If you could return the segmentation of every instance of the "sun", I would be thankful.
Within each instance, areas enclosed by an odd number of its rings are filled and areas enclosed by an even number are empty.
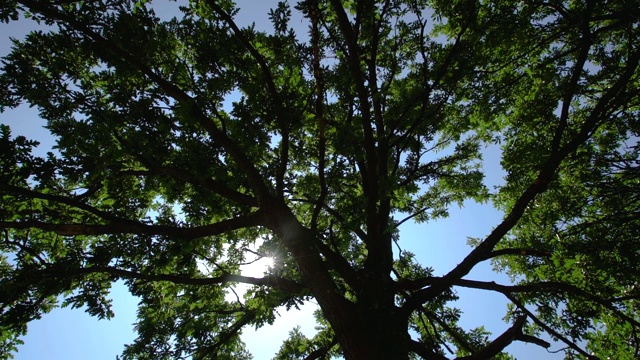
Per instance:
[[[261,259],[262,263],[262,266],[267,270],[265,271],[270,271],[274,266],[274,258],[272,257],[265,257]]]
[[[261,277],[270,272],[274,265],[274,257],[261,257],[252,262],[241,266],[241,273],[243,276],[254,277]]]

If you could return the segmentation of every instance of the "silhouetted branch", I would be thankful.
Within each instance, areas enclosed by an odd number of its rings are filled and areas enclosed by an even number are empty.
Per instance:
[[[560,282],[541,282],[518,285],[503,285],[492,282],[486,282],[462,279],[454,282],[454,285],[457,286],[496,291],[506,295],[512,293],[529,292],[527,293],[560,291],[577,295],[600,305],[612,312],[623,320],[628,322],[635,327],[640,328],[640,323],[634,319],[623,313],[609,302],[571,284]]]
[[[552,254],[547,251],[543,251],[531,248],[505,248],[507,249],[502,249],[494,251],[488,254],[486,260],[488,259],[506,255],[512,255],[527,256],[549,258]]]
[[[216,358],[216,356],[221,347],[227,343],[233,336],[238,335],[240,330],[246,325],[256,318],[256,313],[253,311],[247,311],[228,328],[220,332],[215,343],[203,349],[199,349],[193,356],[194,359],[207,359]]]
[[[305,288],[303,285],[294,281],[273,275],[269,275],[259,278],[227,273],[215,277],[197,278],[172,274],[147,274],[118,268],[110,266],[95,266],[75,269],[61,269],[49,268],[41,271],[41,277],[62,278],[80,276],[97,273],[103,273],[111,275],[118,278],[140,280],[149,282],[166,281],[177,284],[206,286],[207,285],[218,285],[230,283],[242,283],[252,285],[269,287],[292,293],[301,293]]]
[[[522,334],[522,328],[526,322],[526,316],[522,316],[517,318],[513,325],[504,332],[480,351],[468,356],[460,357],[456,358],[456,360],[470,360],[489,359],[497,355],[501,352],[514,341],[518,339]]]
[[[455,281],[465,276],[480,262],[487,258],[497,244],[518,222],[529,205],[537,195],[546,191],[558,167],[567,156],[577,150],[606,119],[608,109],[619,97],[634,74],[640,60],[640,49],[629,56],[625,70],[620,76],[602,95],[598,100],[576,135],[562,147],[552,152],[547,159],[541,165],[537,177],[519,197],[502,222],[469,254],[453,269],[426,288],[412,295],[403,306],[404,313],[410,313],[427,301],[436,297],[452,286]]]
[[[75,223],[59,224],[49,223],[37,221],[0,221],[0,228],[23,229],[35,228],[47,231],[51,231],[63,236],[118,234],[158,235],[174,237],[186,240],[216,235],[243,228],[256,226],[263,223],[263,215],[260,211],[248,215],[220,221],[216,223],[194,227],[177,227],[162,225],[149,225],[129,220],[125,221],[116,221],[105,224],[79,224]]]
[[[599,360],[599,358],[595,356],[589,354],[574,343],[547,325],[539,319],[520,302],[513,296],[509,294],[504,294],[511,301],[523,312],[530,318],[539,326],[551,335],[560,340],[566,344],[571,348],[590,360]]]
[[[319,348],[311,352],[308,356],[303,359],[306,360],[314,360],[322,358],[320,357],[325,357],[329,350],[338,343],[337,339],[333,338],[330,343]]]
[[[228,188],[223,183],[210,178],[204,178],[195,176],[181,169],[163,166],[161,167],[152,167],[148,170],[124,170],[119,173],[137,176],[153,176],[166,175],[193,185],[200,186],[213,192],[225,198],[248,206],[257,207],[258,205],[257,199],[249,195]]]
[[[19,0],[18,2],[28,7],[30,11],[41,14],[52,20],[62,21],[92,40],[106,50],[135,68],[156,84],[161,90],[181,104],[213,139],[225,149],[245,173],[259,200],[263,200],[270,197],[270,193],[261,174],[243,151],[239,148],[237,144],[219,129],[209,117],[204,114],[200,108],[196,105],[195,100],[179,87],[156,73],[147,65],[143,63],[137,58],[77,19],[67,15],[38,1],[32,0]]]
[[[435,360],[448,360],[446,357],[429,349],[424,345],[414,340],[409,340],[409,347],[410,351],[418,355],[424,359]]]

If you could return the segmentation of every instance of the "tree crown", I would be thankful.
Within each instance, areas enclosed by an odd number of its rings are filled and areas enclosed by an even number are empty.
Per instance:
[[[182,4],[179,14],[167,20],[154,12],[154,1],[51,1],[17,0],[0,4],[0,19],[8,23],[27,16],[44,26],[15,41],[0,71],[0,110],[26,104],[36,107],[56,141],[55,150],[42,157],[32,152],[36,142],[12,135],[4,124],[0,133],[3,255],[0,267],[2,353],[8,357],[29,323],[60,304],[86,308],[92,316],[111,318],[109,287],[121,279],[140,300],[135,342],[124,349],[125,358],[250,358],[239,336],[244,327],[272,323],[278,306],[295,307],[312,298],[320,305],[318,333],[310,340],[294,329],[277,358],[318,358],[341,355],[348,359],[457,358],[508,358],[503,349],[516,340],[549,347],[540,334],[566,344],[566,356],[635,358],[640,350],[637,276],[639,272],[639,67],[640,5],[635,1],[496,1],[304,0],[294,5],[279,1],[268,14],[273,29],[267,32],[236,24],[233,1],[193,0]],[[491,201],[506,215],[485,238],[472,239],[468,256],[440,277],[402,248],[401,224],[408,220],[426,224],[447,215],[450,206],[468,201]],[[458,324],[461,312],[453,306],[456,286],[501,293],[510,303],[506,317],[511,327],[492,339],[484,329],[462,329]],[[504,184],[494,191],[483,185],[482,148],[501,145]],[[512,276],[512,284],[478,281],[467,275],[485,260]],[[271,257],[275,263],[260,277],[242,276],[240,268],[254,257]],[[236,283],[253,285],[244,296],[230,296]]]

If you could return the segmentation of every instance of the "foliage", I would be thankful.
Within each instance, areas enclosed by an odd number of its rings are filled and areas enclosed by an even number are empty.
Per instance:
[[[92,316],[111,318],[110,284],[121,279],[140,300],[135,342],[124,349],[123,358],[162,359],[251,358],[239,337],[244,327],[273,323],[277,307],[294,308],[312,298],[320,305],[318,334],[310,340],[295,328],[275,358],[403,359],[410,358],[507,359],[505,348],[516,340],[549,347],[542,334],[566,345],[566,357],[636,359],[639,353],[640,195],[640,79],[640,4],[636,0],[580,1],[303,0],[294,5],[279,1],[268,15],[274,30],[265,32],[235,24],[236,6],[229,0],[190,0],[172,19],[160,19],[151,0],[55,1],[17,0],[0,4],[0,21],[13,22],[28,16],[43,26],[22,39],[15,39],[0,71],[0,111],[24,104],[37,108],[56,142],[55,150],[42,157],[32,152],[36,142],[12,134],[3,124],[0,136],[0,226],[4,229],[0,267],[1,355],[10,357],[29,323],[59,305],[85,308]],[[426,223],[448,215],[449,207],[469,200],[492,201],[506,215],[487,237],[473,240],[468,257],[441,277],[403,249],[399,227],[405,220]],[[461,313],[454,306],[458,286],[496,292],[509,299],[508,330],[493,336],[483,328],[465,329],[458,324]],[[483,184],[481,149],[488,144],[501,144],[505,182],[493,195]],[[511,276],[512,284],[478,281],[467,276],[481,262],[488,261]],[[256,255],[275,259],[275,265],[261,278],[242,276],[241,265]],[[238,282],[253,286],[242,298],[231,291]],[[303,17],[302,25],[293,26],[292,16]]]

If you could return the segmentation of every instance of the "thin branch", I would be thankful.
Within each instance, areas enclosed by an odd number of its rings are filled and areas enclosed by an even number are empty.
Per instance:
[[[574,343],[547,325],[539,319],[520,302],[513,296],[509,294],[504,295],[512,302],[523,312],[530,318],[539,326],[552,336],[560,340],[573,349],[585,357],[590,360],[599,360],[599,358],[595,356],[589,354]]]
[[[9,233],[6,227],[5,229],[4,227],[3,231],[5,235],[5,238],[4,242],[8,245],[12,245],[18,247],[20,250],[25,252],[40,262],[40,264],[46,264],[47,262],[41,257],[39,253],[34,250],[30,247],[17,241],[10,240],[9,237]],[[2,227],[1,223],[0,227]]]
[[[526,256],[547,258],[551,257],[551,253],[547,251],[543,251],[531,248],[506,248],[490,252],[487,256],[485,260],[501,256],[510,255]]]
[[[211,8],[233,31],[234,35],[242,45],[251,55],[258,64],[266,80],[266,85],[273,101],[272,102],[275,117],[279,125],[281,132],[281,140],[280,163],[276,176],[276,192],[279,197],[283,197],[284,185],[284,177],[288,168],[289,156],[289,122],[287,118],[290,113],[284,109],[282,100],[275,84],[271,70],[264,56],[251,43],[248,38],[244,35],[231,16],[225,11],[213,0],[204,0]]]
[[[242,45],[251,55],[258,64],[262,72],[266,79],[266,84],[276,106],[281,106],[279,92],[278,92],[269,66],[263,55],[255,48],[237,25],[232,17],[225,11],[213,0],[204,0],[207,4],[233,31],[234,35]]]
[[[581,26],[582,33],[581,44],[579,53],[574,65],[573,72],[570,79],[569,84],[563,95],[562,106],[559,120],[559,124],[552,140],[551,147],[552,151],[557,151],[560,147],[563,134],[568,125],[569,111],[572,102],[587,60],[592,43],[588,19]]]
[[[193,175],[182,169],[165,166],[150,166],[148,170],[124,170],[119,173],[137,176],[151,176],[164,175],[169,176],[175,179],[183,181],[190,184],[200,186],[209,190],[225,198],[236,202],[242,204],[254,207],[258,206],[258,201],[253,197],[228,188],[224,183],[215,180],[211,178],[204,178]]]
[[[446,343],[442,341],[438,330],[431,319],[427,317],[423,309],[419,309],[419,319],[423,327],[433,342],[434,343],[438,342],[443,343],[447,350],[451,353],[453,352]],[[425,317],[429,321],[429,325],[432,329],[432,333],[427,331],[428,327],[425,321]]]
[[[182,105],[215,141],[219,143],[233,158],[244,172],[255,191],[260,202],[270,197],[267,186],[262,176],[251,161],[232,139],[228,138],[197,105],[194,99],[179,87],[157,74],[149,67],[137,58],[118,46],[75,18],[51,8],[40,2],[33,0],[19,0],[18,2],[28,7],[31,11],[44,15],[50,19],[58,20],[65,23],[92,40],[103,48],[139,71],[156,84],[163,91]]]
[[[355,227],[347,226],[348,224],[343,216],[337,211],[326,204],[322,204],[324,209],[332,216],[342,225],[348,230],[356,234],[361,241],[365,242],[367,238],[367,234],[359,228]],[[317,201],[309,199],[303,198],[292,198],[291,201],[295,201],[313,204],[317,204]]]
[[[257,315],[255,311],[247,311],[228,328],[220,332],[215,343],[202,349],[199,349],[193,356],[194,359],[209,359],[218,354],[218,352],[222,346],[226,344],[232,337],[238,335],[241,329],[255,319]]]
[[[410,215],[397,222],[393,227],[395,229],[399,228],[402,224],[424,213],[431,208],[429,207],[424,207],[422,208]]]
[[[474,350],[471,344],[468,343],[459,333],[459,332],[454,329],[441,319],[435,314],[431,313],[427,313],[424,308],[418,310],[422,312],[429,318],[434,320],[448,333],[452,336],[452,338],[458,342],[459,346],[472,353]],[[450,353],[452,351],[449,349]]]
[[[568,20],[572,19],[571,18],[566,8],[561,5],[555,4],[551,2],[541,2],[537,3],[536,2],[532,3],[535,4],[548,7],[554,10],[564,18]]]
[[[133,220],[118,217],[108,212],[100,210],[75,198],[65,196],[41,193],[33,190],[8,184],[0,184],[0,189],[8,193],[23,195],[31,199],[39,199],[67,205],[87,212],[105,220],[113,222],[117,222],[131,224],[138,224],[138,222]]]
[[[320,60],[320,39],[318,26],[319,22],[319,5],[317,0],[310,2],[311,8],[309,12],[312,26],[311,33],[311,38],[313,50],[313,70],[316,87],[315,113],[318,120],[319,133],[318,144],[318,173],[320,193],[312,214],[311,225],[311,230],[315,232],[317,229],[319,215],[328,193],[325,176],[326,156],[326,138],[325,133],[326,123],[324,115],[324,82]]]
[[[350,21],[340,0],[329,0],[334,9],[338,22],[339,27],[345,39],[348,51],[346,54],[348,65],[354,78],[354,84],[359,102],[359,108],[361,115],[361,124],[363,131],[364,139],[365,161],[360,168],[360,172],[363,180],[363,188],[367,201],[366,211],[367,217],[367,227],[368,231],[373,231],[378,227],[377,208],[378,186],[378,178],[376,144],[373,132],[371,121],[369,93],[365,85],[364,75],[361,68],[361,57],[359,52],[358,35],[351,25]]]

